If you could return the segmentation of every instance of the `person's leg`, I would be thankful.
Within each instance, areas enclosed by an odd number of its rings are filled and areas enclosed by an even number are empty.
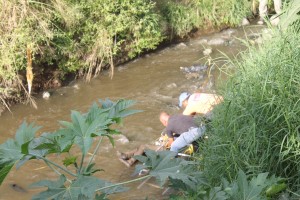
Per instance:
[[[192,128],[187,132],[183,133],[173,142],[171,146],[170,151],[177,152],[179,152],[179,150],[196,140],[200,138],[204,134],[205,128],[203,125],[202,127],[198,128]]]
[[[259,5],[259,14],[260,18],[258,22],[257,23],[261,25],[262,24],[265,22],[263,21],[264,19],[267,15],[267,8],[268,0],[260,0]]]
[[[274,0],[274,7],[276,14],[280,14],[281,12],[282,4],[282,0]]]
[[[279,23],[279,16],[281,12],[282,1],[280,0],[274,0],[274,7],[276,14],[274,15],[270,18],[270,21],[273,26],[277,26]]]

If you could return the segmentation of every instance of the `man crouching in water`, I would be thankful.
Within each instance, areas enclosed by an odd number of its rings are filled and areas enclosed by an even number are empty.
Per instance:
[[[195,124],[193,116],[180,114],[173,115],[171,116],[165,112],[162,112],[159,118],[161,122],[166,128],[166,134],[168,137],[168,141],[166,146],[170,146],[170,151],[177,152],[178,154],[179,150],[195,141],[204,135],[205,130],[205,126],[197,127],[197,125]],[[133,165],[137,160],[133,157],[136,155],[142,155],[145,149],[150,149],[154,150],[152,146],[146,145],[141,145],[135,150],[124,153],[118,153],[119,160],[129,167]]]
[[[166,127],[166,133],[169,139],[168,140],[168,145],[170,145],[170,151],[177,152],[178,154],[179,150],[195,141],[204,135],[205,130],[205,126],[197,127],[197,126],[194,121],[194,117],[190,115],[177,114],[171,116],[164,112],[163,111],[160,115],[160,120],[162,124]]]

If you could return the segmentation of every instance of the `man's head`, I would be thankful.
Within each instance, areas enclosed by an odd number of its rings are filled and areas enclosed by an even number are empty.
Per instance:
[[[160,120],[163,125],[166,126],[167,126],[169,117],[171,117],[165,112],[161,112],[160,116]]]
[[[184,109],[187,105],[188,101],[188,99],[191,94],[190,94],[187,92],[182,92],[179,97],[179,107],[182,107],[180,108],[184,107]]]

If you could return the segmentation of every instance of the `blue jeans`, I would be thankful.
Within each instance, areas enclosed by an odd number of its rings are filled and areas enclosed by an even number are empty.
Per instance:
[[[188,132],[185,132],[180,135],[171,145],[170,151],[177,152],[184,147],[190,144],[194,141],[198,139],[203,136],[204,133],[206,128],[204,127],[206,126],[202,126],[198,128],[191,127]]]

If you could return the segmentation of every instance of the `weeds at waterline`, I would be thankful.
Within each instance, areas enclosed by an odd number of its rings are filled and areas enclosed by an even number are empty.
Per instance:
[[[273,31],[272,40],[266,41],[264,45],[258,48],[250,47],[249,51],[241,54],[242,58],[240,61],[230,61],[235,67],[236,71],[228,81],[226,86],[223,91],[224,103],[214,109],[214,119],[212,123],[212,131],[209,136],[210,138],[205,149],[204,169],[210,169],[207,171],[212,182],[217,183],[222,175],[230,180],[234,180],[239,169],[241,169],[253,175],[263,172],[268,172],[277,176],[288,178],[290,182],[290,186],[294,188],[299,187],[299,176],[300,164],[298,158],[300,154],[298,137],[300,120],[299,116],[300,112],[300,64],[299,32],[288,30],[287,32]]]

